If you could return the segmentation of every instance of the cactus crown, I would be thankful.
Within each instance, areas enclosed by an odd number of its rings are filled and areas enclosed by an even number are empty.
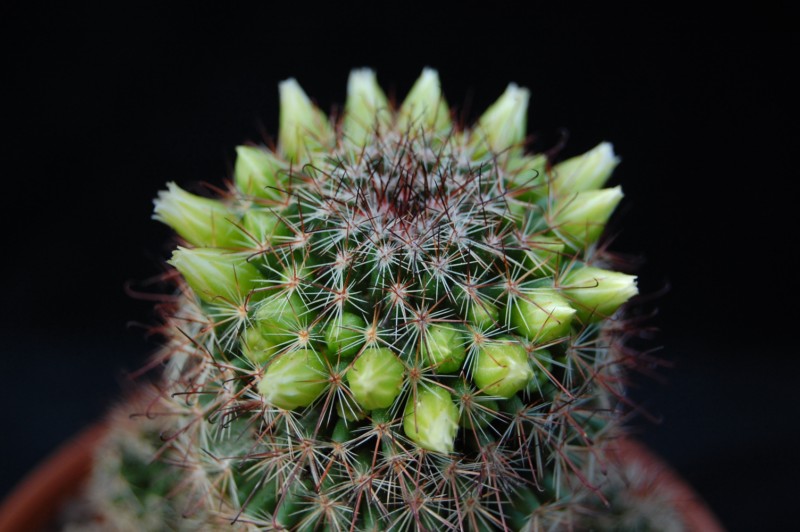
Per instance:
[[[277,148],[239,146],[230,192],[216,199],[196,196],[171,183],[155,202],[155,218],[171,226],[183,241],[171,258],[182,293],[170,313],[160,405],[167,429],[165,454],[180,462],[188,500],[184,513],[201,512],[248,527],[347,530],[521,529],[578,522],[582,515],[578,491],[598,492],[595,444],[613,433],[620,355],[609,319],[636,291],[634,277],[606,269],[595,244],[622,195],[619,188],[602,188],[618,161],[608,143],[552,167],[545,156],[524,152],[529,91],[512,84],[470,129],[453,124],[436,72],[426,68],[399,108],[391,105],[370,69],[351,72],[343,116],[332,125],[293,79],[280,84],[281,113]]]

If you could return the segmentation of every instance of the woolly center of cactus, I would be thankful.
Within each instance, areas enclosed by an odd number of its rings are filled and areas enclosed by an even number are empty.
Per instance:
[[[376,139],[382,148],[380,153],[341,154],[329,170],[320,168],[312,170],[314,184],[298,191],[310,220],[318,219],[325,226],[324,235],[311,243],[313,252],[324,253],[332,247],[338,251],[332,262],[341,270],[356,261],[373,263],[371,267],[379,270],[402,263],[406,272],[424,271],[441,274],[448,271],[451,262],[457,260],[458,251],[477,244],[476,235],[493,232],[492,224],[507,212],[498,175],[489,175],[493,166],[473,161],[468,150],[453,146],[449,138],[431,140],[404,137],[395,134]]]

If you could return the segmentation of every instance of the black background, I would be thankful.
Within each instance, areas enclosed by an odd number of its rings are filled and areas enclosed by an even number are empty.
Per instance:
[[[615,249],[638,260],[644,312],[657,307],[660,313],[648,323],[661,331],[645,344],[673,367],[660,371],[663,382],[637,377],[632,395],[661,421],[635,420],[634,430],[687,477],[731,531],[775,528],[794,514],[797,381],[800,370],[791,319],[797,304],[797,83],[788,77],[797,67],[796,15],[780,5],[705,13],[676,4],[616,11],[572,5],[518,8],[496,2],[475,10],[369,4],[358,13],[285,5],[280,9],[197,7],[38,10],[5,13],[2,167],[2,256],[0,342],[0,497],[59,442],[100,416],[155,347],[139,324],[154,324],[149,302],[130,297],[125,285],[146,290],[145,280],[159,273],[170,250],[169,231],[150,219],[153,198],[169,179],[186,187],[203,181],[217,184],[230,175],[236,144],[277,133],[277,82],[293,75],[324,110],[344,101],[347,75],[352,67],[373,66],[385,88],[401,100],[424,65],[438,68],[448,100],[473,119],[513,81],[532,89],[529,129],[535,149],[549,149],[568,131],[564,156],[579,154],[603,140],[611,141],[623,160],[611,183],[622,184],[627,197],[614,219]]]

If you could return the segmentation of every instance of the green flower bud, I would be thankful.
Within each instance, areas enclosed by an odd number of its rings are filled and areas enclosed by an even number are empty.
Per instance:
[[[381,131],[390,125],[392,115],[388,100],[377,82],[375,72],[367,68],[351,71],[348,81],[344,120],[342,125],[345,136],[356,146],[361,147],[375,131]]]
[[[247,238],[251,246],[254,238],[259,245],[272,244],[276,239],[276,237],[283,237],[288,236],[291,232],[284,222],[280,219],[278,215],[269,210],[259,210],[252,208],[245,213],[242,222],[243,227],[252,238]]]
[[[609,142],[604,142],[582,155],[574,157],[555,165],[551,182],[551,188],[558,195],[568,194],[585,191],[601,189],[606,182],[615,168],[621,160],[614,155],[613,147]]]
[[[525,138],[526,131],[527,111],[530,95],[530,91],[511,82],[498,100],[487,109],[478,121],[477,133],[492,152],[499,153],[513,147],[519,146]]]
[[[449,110],[441,90],[441,86],[437,71],[430,68],[425,68],[405,99],[398,112],[398,130],[405,131],[410,127],[417,129],[422,128],[438,129],[449,127],[450,123]]]
[[[256,364],[262,365],[269,360],[279,351],[279,347],[270,339],[265,338],[258,327],[248,327],[244,332],[240,340],[242,352],[246,358]]]
[[[611,315],[621,306],[631,298],[638,293],[635,276],[593,267],[583,267],[572,271],[563,279],[562,286],[564,293],[573,303],[578,312],[578,317],[584,322],[598,321]]]
[[[190,249],[179,247],[168,262],[182,274],[188,284],[201,299],[208,302],[212,302],[217,298],[223,298],[235,301],[259,286],[258,282],[263,278],[255,266],[247,261],[244,256],[217,249],[205,248]]]
[[[236,147],[237,156],[234,171],[234,180],[238,189],[246,195],[269,199],[279,199],[284,195],[281,191],[285,178],[283,174],[286,170],[283,163],[278,159],[276,155],[266,149],[247,146],[240,146]]]
[[[325,331],[325,339],[331,357],[339,356],[343,358],[349,358],[353,356],[358,352],[365,341],[364,332],[367,324],[364,319],[357,315],[343,311],[341,318],[341,322],[335,319],[331,320]]]
[[[466,339],[462,331],[456,325],[440,324],[429,326],[425,334],[425,339],[427,355],[427,363],[432,366],[438,374],[456,373],[461,367],[466,357],[466,351],[465,347]]]
[[[533,203],[547,195],[547,176],[546,172],[547,162],[547,157],[543,155],[525,155],[517,157],[509,158],[507,164],[507,171],[511,177],[508,185],[512,192],[512,197],[521,201]]]
[[[458,430],[459,412],[449,392],[441,387],[421,387],[417,389],[416,397],[412,394],[405,408],[403,422],[404,434],[420,447],[432,451],[443,453],[453,453],[455,438]]]
[[[320,356],[311,350],[301,349],[275,357],[268,367],[263,377],[257,386],[259,392],[267,403],[286,410],[309,406],[324,392],[328,383],[328,371]]]
[[[558,238],[541,235],[529,238],[526,243],[531,248],[524,253],[523,265],[529,270],[533,270],[535,276],[545,276],[553,274],[558,271],[565,248],[564,242]]]
[[[505,398],[509,398],[525,387],[533,376],[525,348],[512,339],[506,341],[498,341],[484,344],[479,350],[473,377],[474,382],[484,394]]]
[[[350,389],[357,403],[366,410],[385,408],[391,406],[401,391],[404,379],[405,366],[389,348],[366,348],[354,362],[352,366],[345,375]]]
[[[482,330],[487,330],[496,326],[499,316],[499,310],[496,305],[488,301],[480,300],[481,301],[469,300],[467,308],[467,319],[475,326]]]
[[[511,310],[511,322],[517,330],[527,338],[538,343],[546,343],[569,334],[571,322],[576,312],[569,304],[567,300],[554,290],[544,289],[537,289],[537,291],[515,300]]]
[[[306,306],[296,292],[289,295],[281,293],[269,297],[260,303],[255,313],[254,318],[265,338],[276,345],[285,346],[297,340],[297,332],[300,327],[300,317],[307,312]]]
[[[620,186],[608,189],[586,191],[564,197],[555,204],[551,218],[556,232],[575,247],[582,247],[593,243],[598,239],[611,215],[623,196]]]
[[[154,202],[155,207],[153,218],[171,227],[185,240],[192,245],[200,247],[231,247],[241,243],[241,232],[237,226],[237,216],[220,201],[202,197],[190,193],[182,189],[173,182],[168,182],[167,186],[168,190],[159,192],[158,197]]]
[[[279,83],[280,105],[279,130],[279,147],[286,157],[297,163],[306,160],[309,152],[331,144],[334,135],[326,116],[314,105],[294,78]]]

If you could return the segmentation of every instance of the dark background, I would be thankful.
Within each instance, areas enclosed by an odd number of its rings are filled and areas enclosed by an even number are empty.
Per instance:
[[[624,185],[626,198],[612,226],[619,236],[612,248],[640,261],[641,311],[660,310],[648,324],[662,331],[644,343],[673,367],[660,370],[663,381],[637,377],[632,395],[661,421],[634,420],[634,430],[689,480],[731,530],[766,530],[794,516],[797,380],[800,370],[790,319],[797,300],[797,108],[798,84],[787,75],[797,69],[796,14],[780,4],[707,14],[675,4],[614,12],[606,8],[516,8],[495,2],[478,11],[370,5],[358,14],[284,5],[285,10],[220,7],[38,10],[5,13],[3,127],[8,138],[2,142],[3,266],[0,330],[0,497],[57,444],[100,416],[126,385],[126,372],[140,367],[154,347],[140,324],[154,324],[151,303],[131,297],[124,287],[149,290],[144,281],[160,272],[169,251],[169,230],[150,220],[153,198],[169,179],[186,186],[203,181],[218,184],[231,173],[235,144],[277,133],[277,82],[293,75],[326,111],[344,101],[347,75],[352,67],[372,66],[387,90],[401,100],[424,65],[438,68],[449,101],[473,119],[513,81],[532,89],[529,125],[537,149],[551,148],[568,131],[564,157],[581,153],[602,140],[611,140],[623,161],[611,182]]]

